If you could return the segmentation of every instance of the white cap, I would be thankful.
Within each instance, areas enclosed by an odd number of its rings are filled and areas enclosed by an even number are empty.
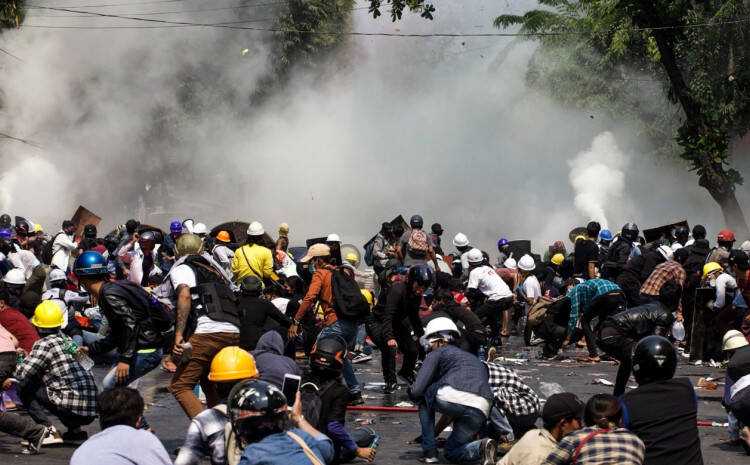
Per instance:
[[[193,226],[193,230],[192,233],[196,235],[206,234],[208,233],[207,226],[203,223],[197,223]]]
[[[67,280],[67,278],[65,272],[57,268],[55,268],[50,271],[48,280],[51,282],[58,281],[63,281]]]
[[[341,242],[341,240],[338,234],[332,233],[327,236],[326,242]]]
[[[665,245],[662,245],[658,247],[657,251],[667,260],[671,260],[673,257],[673,251],[670,247]]]
[[[740,249],[746,253],[750,254],[750,240],[746,240],[748,241],[743,242],[740,248]]]
[[[19,268],[13,268],[6,273],[2,280],[4,283],[22,285],[26,284],[26,280],[25,275],[23,270]]]
[[[263,226],[260,222],[256,221],[252,221],[248,227],[247,231],[247,235],[250,236],[260,236],[264,234],[265,234],[265,232]]]
[[[503,264],[505,268],[512,269],[517,269],[517,263],[515,259],[511,257],[511,258],[506,259],[504,263]]]
[[[459,232],[454,236],[453,241],[453,245],[456,247],[465,247],[469,245],[469,241],[468,237],[464,234]]]
[[[520,269],[524,271],[531,271],[535,269],[535,263],[533,258],[529,255],[525,253],[520,259],[517,264]]]
[[[723,348],[722,350],[726,351],[730,350],[734,350],[748,345],[748,342],[744,335],[738,330],[729,330],[724,334],[723,339]]]
[[[479,263],[483,261],[484,257],[480,249],[476,248],[473,248],[467,252],[467,261],[470,263]]]

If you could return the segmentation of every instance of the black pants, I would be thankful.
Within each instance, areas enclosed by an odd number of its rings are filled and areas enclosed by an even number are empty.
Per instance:
[[[381,352],[381,363],[384,379],[387,384],[392,384],[397,382],[396,373],[396,352],[400,350],[403,355],[402,367],[400,372],[408,377],[412,377],[415,370],[418,354],[417,345],[413,339],[407,326],[399,325],[394,327],[394,338],[398,345],[398,349],[392,348],[387,345],[387,341],[383,335],[382,324],[372,319],[367,323],[367,331],[370,336]]]
[[[47,414],[51,414],[59,419],[62,424],[68,429],[75,429],[89,424],[93,422],[95,417],[86,417],[79,415],[57,406],[48,398],[46,389],[43,384],[36,382],[31,382],[24,387],[19,394],[23,404],[26,408],[29,415],[34,422],[47,426],[52,426]]]
[[[607,354],[612,356],[619,361],[619,363],[613,395],[618,396],[624,394],[627,383],[631,373],[632,365],[632,349],[638,341],[631,338],[626,335],[621,333],[619,329],[611,326],[605,326],[601,328],[598,340],[599,347]]]
[[[534,329],[535,334],[544,340],[543,351],[542,353],[545,358],[548,358],[556,356],[562,346],[566,336],[567,328],[556,323],[553,315],[547,315],[540,325]]]
[[[592,328],[592,321],[598,317],[597,326],[601,325],[608,316],[616,314],[626,309],[626,300],[623,292],[612,292],[598,297],[592,300],[591,304],[584,310],[581,316],[581,324],[590,357],[596,357],[598,354],[594,332],[596,328]]]
[[[509,311],[513,304],[513,297],[508,297],[493,301],[486,300],[475,312],[475,313],[485,325],[489,325],[491,329],[490,340],[500,340],[500,334],[502,313],[505,311]]]

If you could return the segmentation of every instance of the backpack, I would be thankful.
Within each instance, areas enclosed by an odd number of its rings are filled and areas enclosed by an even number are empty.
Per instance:
[[[360,288],[356,281],[348,274],[340,269],[334,269],[332,273],[331,281],[332,285],[333,300],[332,304],[338,319],[361,321],[365,319],[370,313],[370,308],[362,293]]]
[[[191,312],[191,323],[197,323],[197,316],[205,315],[213,320],[232,324],[239,328],[241,328],[239,299],[233,291],[221,272],[215,269],[204,257],[197,255],[191,255],[183,262],[194,272],[196,279],[196,287],[190,291],[198,294],[198,299],[193,301],[194,305],[198,303],[202,305],[200,315],[193,315],[197,312]]]
[[[424,258],[429,250],[429,240],[427,234],[422,229],[413,229],[410,234],[407,244],[409,254],[414,258]]]
[[[43,264],[47,265],[51,265],[52,259],[54,255],[54,243],[57,237],[64,232],[59,232],[50,240],[43,245],[41,253],[41,260]]]
[[[527,325],[533,328],[539,326],[543,321],[546,315],[549,308],[556,300],[545,297],[541,297],[536,303],[529,308],[528,312],[527,321]]]
[[[326,430],[326,425],[320,425],[322,409],[322,396],[327,390],[335,384],[336,380],[332,379],[327,381],[320,385],[317,385],[311,382],[307,382],[301,385],[300,390],[301,401],[304,418],[315,428],[321,431]]]
[[[132,307],[136,308],[145,309],[156,331],[164,337],[167,337],[174,332],[175,315],[154,296],[146,291],[140,286],[129,281],[117,281],[107,284],[103,291],[107,294],[116,296],[128,302]]]
[[[375,261],[374,254],[374,246],[377,238],[371,241],[365,245],[364,252],[365,250],[364,257],[364,261],[367,266],[373,266]]]

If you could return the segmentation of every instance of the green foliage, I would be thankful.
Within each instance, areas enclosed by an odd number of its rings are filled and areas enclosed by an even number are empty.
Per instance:
[[[390,12],[391,20],[395,22],[401,19],[404,11],[407,7],[411,12],[419,12],[421,17],[432,21],[435,8],[433,4],[425,2],[425,0],[386,0],[385,3],[390,4]],[[381,11],[383,0],[369,0],[370,5],[369,10],[370,14],[376,19],[382,15]]]
[[[0,28],[10,28],[19,27],[25,17],[25,0],[0,0]]]

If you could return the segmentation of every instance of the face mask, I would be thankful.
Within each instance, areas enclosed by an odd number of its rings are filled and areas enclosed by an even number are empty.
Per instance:
[[[310,263],[309,268],[310,273],[314,273],[316,270],[315,264],[314,263]]]

